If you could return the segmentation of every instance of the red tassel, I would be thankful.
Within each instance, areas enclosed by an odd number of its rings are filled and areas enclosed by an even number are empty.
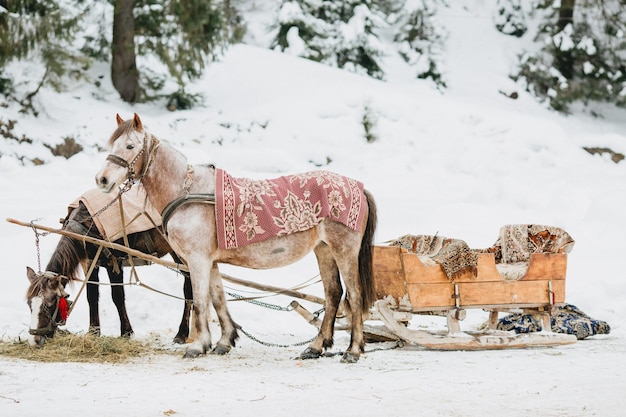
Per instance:
[[[59,312],[60,316],[63,321],[66,321],[68,316],[68,304],[66,299],[62,297],[59,300]]]

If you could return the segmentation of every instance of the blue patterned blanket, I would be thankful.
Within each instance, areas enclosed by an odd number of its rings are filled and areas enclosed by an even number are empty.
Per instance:
[[[578,341],[597,334],[610,334],[610,327],[608,323],[591,318],[575,306],[570,304],[567,304],[561,307],[555,307],[551,315],[551,323],[552,331],[556,333],[572,334],[576,336]],[[513,330],[517,333],[526,333],[542,331],[542,323],[529,314],[514,313],[506,316],[500,319],[497,325],[497,330],[504,330],[508,331]]]

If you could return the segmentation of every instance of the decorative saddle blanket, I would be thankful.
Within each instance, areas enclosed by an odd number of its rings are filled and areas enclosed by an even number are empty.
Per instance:
[[[122,203],[124,215],[124,226],[121,218],[119,202],[114,203],[101,213],[96,214],[118,196],[117,192],[105,193],[98,189],[92,189],[86,192],[68,206],[68,213],[79,206],[79,201],[85,205],[93,219],[99,232],[105,240],[113,242],[123,237],[124,229],[127,235],[145,231],[161,225],[161,215],[147,202],[144,188],[139,184],[122,194]],[[148,214],[155,224],[146,216],[144,212]]]
[[[556,333],[573,334],[580,340],[598,334],[610,334],[610,324],[600,320],[593,319],[587,315],[575,306],[570,304],[567,304],[562,307],[555,307],[551,314],[551,330]],[[541,331],[543,326],[540,321],[536,319],[530,314],[513,313],[498,320],[497,329],[509,331],[512,330],[518,333],[525,333]]]
[[[236,248],[263,241],[270,238],[307,230],[319,224],[323,219],[328,218],[342,223],[355,231],[360,231],[367,206],[362,183],[358,181],[326,171],[315,171],[271,179],[259,180],[231,177],[227,172],[216,168],[216,216],[219,248],[227,249]]]
[[[400,246],[417,255],[427,257],[440,264],[449,279],[455,278],[459,275],[467,271],[471,272],[475,277],[477,274],[478,254],[471,250],[465,242],[459,239],[452,239],[441,236],[423,235],[405,235],[387,243],[391,246]]]

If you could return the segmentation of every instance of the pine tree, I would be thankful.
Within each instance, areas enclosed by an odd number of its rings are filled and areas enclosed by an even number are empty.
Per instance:
[[[385,77],[379,61],[385,52],[379,39],[378,30],[387,26],[380,3],[372,0],[348,0],[344,1],[334,0],[283,0],[278,15],[278,32],[272,44],[272,48],[278,48],[284,51],[289,50],[296,55],[319,62],[361,73],[380,79]]]
[[[205,0],[137,0],[135,4],[135,34],[137,46],[137,54],[141,56],[154,57],[165,66],[170,76],[175,80],[178,90],[170,96],[168,107],[172,109],[189,107],[196,103],[198,98],[187,94],[184,89],[186,83],[201,76],[208,60],[216,59],[228,44],[239,41],[243,35],[244,27],[236,11],[228,1],[224,2]],[[143,87],[147,95],[153,94],[164,87],[166,80],[160,80],[150,72],[150,68],[140,68],[144,76]]]
[[[407,63],[417,68],[417,79],[431,79],[438,88],[445,88],[446,84],[441,69],[441,62],[443,58],[444,43],[448,33],[443,26],[436,21],[436,16],[441,0],[418,0],[416,1],[407,1],[397,13],[396,29],[394,39],[398,52]]]
[[[89,62],[80,52],[75,50],[73,45],[84,11],[70,0],[29,0],[25,1],[7,0],[0,3],[0,71],[14,61],[27,59],[32,62],[40,62],[43,69],[41,77],[31,91],[17,98],[13,87],[14,81],[4,70],[0,76],[0,92],[21,104],[24,111],[36,112],[32,104],[32,100],[42,86],[46,85],[58,90],[63,89],[65,77],[82,77],[85,68]]]
[[[562,0],[558,2],[546,0],[545,18],[536,40],[544,45],[537,54],[521,54],[519,70],[511,76],[542,101],[559,111],[568,112],[572,103],[608,102],[626,108],[626,3],[619,0],[590,0],[586,1]]]
[[[531,3],[523,0],[497,0],[497,12],[495,19],[496,28],[501,32],[505,34],[517,37],[520,37],[524,35],[528,29],[526,21],[526,14],[524,8],[524,2],[530,7]]]

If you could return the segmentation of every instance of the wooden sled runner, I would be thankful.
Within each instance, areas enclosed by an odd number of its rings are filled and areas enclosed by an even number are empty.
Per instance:
[[[467,271],[451,281],[438,264],[425,264],[418,255],[396,246],[376,246],[374,250],[374,270],[377,301],[373,310],[372,319],[380,320],[394,334],[403,341],[429,349],[446,350],[473,350],[517,348],[571,344],[577,341],[576,336],[546,331],[522,334],[496,330],[499,312],[524,312],[540,316],[544,324],[543,329],[550,329],[550,312],[552,307],[565,303],[565,282],[567,253],[533,253],[524,275],[519,279],[507,280],[497,268],[493,253],[479,253],[477,277]],[[406,323],[396,317],[400,313],[439,315],[447,317],[447,332],[438,333],[408,328]],[[463,332],[459,326],[466,314],[466,309],[482,309],[489,312],[488,329],[480,332]]]

